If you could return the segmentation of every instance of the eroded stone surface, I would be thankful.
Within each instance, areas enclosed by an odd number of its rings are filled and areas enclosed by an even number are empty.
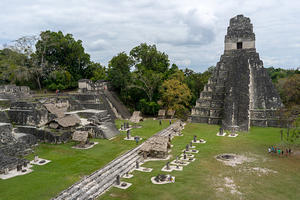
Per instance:
[[[238,15],[230,20],[230,24],[227,30],[227,34],[225,37],[225,49],[224,53],[217,64],[212,76],[208,81],[200,95],[200,97],[197,101],[195,106],[192,110],[191,118],[192,122],[196,122],[214,124],[221,124],[225,130],[236,131],[248,131],[250,125],[259,126],[279,126],[276,112],[282,105],[279,95],[275,89],[267,72],[264,68],[263,63],[260,59],[255,47],[255,36],[250,19],[242,15]]]

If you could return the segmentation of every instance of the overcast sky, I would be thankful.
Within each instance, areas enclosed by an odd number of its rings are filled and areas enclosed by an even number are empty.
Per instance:
[[[294,0],[194,0],[121,0],[70,0],[66,1],[60,0],[0,0],[0,48],[5,44],[22,36],[37,35],[42,31],[47,30],[56,31],[61,30],[64,34],[71,33],[75,38],[83,41],[86,52],[90,54],[93,61],[97,61],[106,66],[109,60],[115,55],[123,51],[128,52],[134,47],[144,42],[148,44],[155,44],[159,50],[168,54],[171,62],[176,64],[183,68],[187,67],[199,72],[205,71],[208,67],[217,63],[224,50],[224,37],[230,19],[238,14],[243,14],[251,19],[256,37],[256,47],[266,67],[272,66],[276,67],[295,68],[300,66],[300,0]]]

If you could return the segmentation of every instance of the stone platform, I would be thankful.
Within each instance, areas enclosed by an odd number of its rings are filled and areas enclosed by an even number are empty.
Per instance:
[[[24,175],[32,172],[34,170],[30,169],[33,166],[28,164],[27,167],[23,167],[22,166],[22,171],[18,171],[17,170],[17,169],[10,170],[8,173],[9,174],[0,174],[0,178],[3,179],[7,179],[12,178],[18,176]],[[25,171],[23,171],[23,170],[27,170]]]

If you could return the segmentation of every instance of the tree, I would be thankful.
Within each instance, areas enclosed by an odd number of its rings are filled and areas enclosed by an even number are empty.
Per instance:
[[[13,41],[14,42],[14,46],[11,47],[13,50],[21,54],[23,54],[28,58],[30,57],[33,52],[34,52],[33,47],[38,39],[37,36],[33,35],[34,36],[24,36],[18,39]]]
[[[85,71],[85,75],[84,76],[89,79],[90,79],[95,82],[95,81],[100,80],[105,80],[107,79],[107,75],[106,68],[99,63],[91,62]]]
[[[129,87],[132,88],[137,88],[145,92],[149,102],[156,101],[156,98],[158,98],[158,89],[161,84],[163,80],[167,78],[169,67],[169,62],[168,55],[157,50],[155,45],[148,45],[145,43],[143,43],[138,46],[134,47],[130,52],[131,57],[134,62],[135,70],[132,74],[132,81]]]
[[[35,80],[37,84],[39,89],[41,90],[42,88],[41,80],[43,79],[44,74],[45,70],[45,66],[47,65],[43,64],[40,64],[38,59],[36,55],[37,54],[32,54],[32,56],[30,60],[31,62],[29,70],[31,74],[33,79]]]
[[[63,70],[56,70],[51,72],[45,81],[47,84],[47,88],[51,90],[58,90],[56,89],[63,90],[72,87],[72,78],[71,74],[67,71]]]
[[[61,31],[57,32],[52,32],[48,30],[40,33],[40,38],[36,44],[36,54],[39,61],[39,64],[43,66],[47,63],[46,70],[46,75],[55,70],[65,70],[69,72],[72,76],[72,82],[71,86],[77,85],[78,80],[84,77],[84,73],[86,69],[90,63],[90,58],[89,54],[85,53],[81,40],[75,40],[71,34],[64,35]]]
[[[133,48],[130,52],[130,56],[133,58],[135,65],[136,69],[139,70],[142,68],[147,70],[151,70],[155,72],[165,73],[168,69],[169,65],[169,62],[168,55],[157,50],[155,45],[148,45],[145,43],[143,43],[138,46]]]
[[[285,97],[285,101],[287,104],[291,104],[291,105],[295,104],[300,105],[300,74],[294,74],[294,75],[287,79],[284,84],[283,87],[283,93]]]
[[[28,62],[29,64],[28,58],[23,54],[15,51],[15,50],[8,48],[4,48],[6,49],[0,50],[0,78],[2,83],[8,83],[21,84],[30,80],[31,76],[28,69]]]
[[[6,71],[4,69],[4,74],[8,73],[10,77],[10,82],[15,83],[26,84],[27,81],[29,85],[33,85],[29,82],[33,79],[37,81],[37,85],[41,90],[41,86],[39,78],[40,78],[40,73],[39,66],[36,65],[36,62],[34,54],[34,45],[37,40],[37,36],[24,36],[12,42],[15,43],[11,46],[9,46],[10,51],[6,51],[6,53],[10,54],[7,58],[12,61],[10,66]]]
[[[182,70],[176,70],[174,73],[169,76],[169,79],[175,79],[181,82],[185,81],[184,80],[184,74]]]
[[[184,83],[186,83],[190,89],[192,94],[192,99],[191,97],[190,105],[195,105],[196,100],[199,98],[200,93],[203,89],[205,85],[210,77],[212,73],[214,68],[212,67],[211,66],[208,70],[202,73],[197,73],[192,70],[188,69],[185,69],[184,74],[185,78],[184,79]]]
[[[175,110],[177,114],[177,116],[183,117],[186,115],[187,109],[188,106],[191,98],[191,94],[190,90],[187,85],[179,80],[173,78],[168,80],[164,81],[161,88],[160,89],[161,96],[160,103],[164,108]]]
[[[121,93],[121,91],[126,89],[130,80],[130,70],[133,63],[133,62],[129,56],[124,52],[122,52],[115,56],[109,61],[108,68],[108,80],[109,80],[111,84],[117,92]]]
[[[132,74],[133,84],[128,87],[133,87],[138,88],[144,91],[146,94],[150,102],[154,99],[153,98],[154,94],[161,82],[163,75],[162,73],[155,73],[151,70],[142,70],[140,69]]]

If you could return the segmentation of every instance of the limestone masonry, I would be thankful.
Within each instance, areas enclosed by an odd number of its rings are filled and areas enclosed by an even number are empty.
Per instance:
[[[252,126],[278,126],[278,119],[276,115],[277,110],[282,106],[280,98],[267,72],[263,67],[263,63],[260,59],[255,47],[255,35],[253,31],[253,26],[248,18],[242,15],[238,15],[230,20],[230,24],[227,30],[227,34],[225,37],[225,48],[224,53],[217,64],[214,72],[212,76],[208,81],[200,95],[200,97],[197,101],[195,106],[192,110],[191,117],[192,122],[196,122],[214,124],[221,124],[224,129],[232,131],[247,131]]]
[[[46,96],[33,93],[28,87],[11,85],[1,85],[0,90],[0,174],[13,170],[21,166],[27,166],[29,161],[20,157],[32,152],[37,142],[60,143],[64,143],[71,140],[74,133],[78,133],[82,134],[82,139],[88,133],[95,138],[102,138],[109,139],[114,137],[120,133],[117,129],[114,122],[115,118],[130,118],[130,113],[114,93],[108,89],[106,81],[98,81],[95,83],[85,79],[78,82],[80,92],[64,93],[54,95],[48,94]]]

